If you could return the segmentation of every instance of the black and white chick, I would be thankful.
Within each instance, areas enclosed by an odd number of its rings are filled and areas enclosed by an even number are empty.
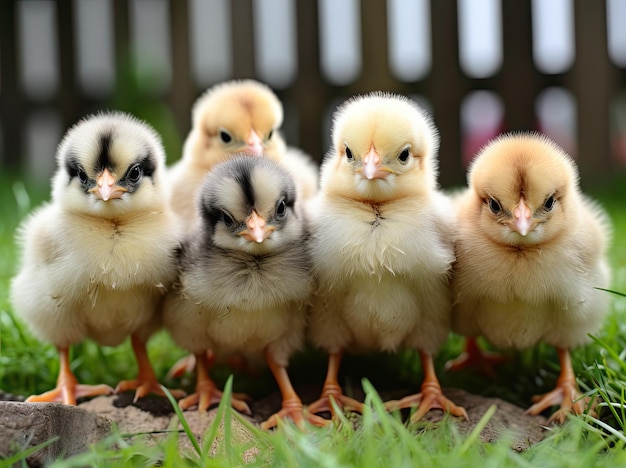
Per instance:
[[[206,411],[211,404],[220,401],[222,394],[209,376],[210,356],[221,360],[233,355],[243,356],[250,363],[265,358],[279,386],[282,396],[282,409],[267,420],[262,427],[267,428],[275,426],[280,418],[288,417],[301,427],[305,420],[319,424],[326,423],[322,418],[304,413],[301,401],[291,383],[286,370],[290,356],[303,345],[307,310],[312,288],[309,259],[305,243],[307,231],[303,207],[297,198],[293,178],[280,164],[268,158],[251,158],[247,156],[236,156],[215,166],[202,183],[198,196],[200,218],[199,225],[183,244],[180,253],[180,279],[165,300],[164,323],[176,343],[196,355],[196,392],[179,402],[182,410],[197,405],[200,411]],[[232,405],[240,411],[250,413],[244,401],[233,398]]]
[[[136,389],[135,400],[151,392],[162,393],[146,351],[146,341],[161,324],[160,307],[166,291],[176,276],[175,252],[178,245],[174,219],[168,205],[166,186],[163,179],[165,156],[159,136],[150,126],[127,114],[112,112],[89,116],[69,130],[59,145],[56,156],[58,167],[52,181],[52,200],[33,213],[20,227],[18,239],[22,254],[20,269],[11,284],[11,300],[14,310],[38,338],[52,343],[59,351],[60,367],[56,388],[41,395],[31,396],[27,401],[59,401],[73,405],[79,397],[111,393],[113,389],[106,385],[80,385],[70,367],[69,348],[89,338],[101,345],[117,346],[130,336],[138,365],[138,379],[119,383],[117,391]]]

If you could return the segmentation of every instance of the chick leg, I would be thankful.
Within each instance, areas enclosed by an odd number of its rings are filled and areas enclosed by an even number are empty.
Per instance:
[[[56,388],[39,395],[33,395],[26,399],[27,402],[61,402],[70,405],[76,405],[77,398],[88,396],[105,395],[113,393],[113,389],[107,385],[87,385],[79,384],[71,369],[68,348],[59,348],[60,366]]]
[[[199,353],[195,355],[196,367],[196,392],[184,398],[179,401],[179,406],[182,410],[186,410],[197,404],[199,412],[206,412],[212,404],[217,404],[221,401],[223,394],[217,387],[208,374],[208,370],[211,366],[213,358],[213,353]],[[247,396],[233,393],[231,399],[231,405],[238,411],[251,416],[251,411],[243,399]]]
[[[582,414],[589,405],[589,398],[583,398],[576,381],[571,362],[569,351],[566,349],[557,348],[561,369],[556,385],[555,389],[543,395],[534,396],[532,400],[535,402],[526,412],[527,414],[536,415],[548,408],[560,404],[561,408],[549,418],[548,422],[562,424],[565,420],[568,413]]]
[[[114,392],[118,393],[132,389],[136,389],[134,402],[152,392],[161,395],[165,395],[153,369],[147,353],[146,344],[133,333],[131,336],[131,342],[138,366],[138,376],[136,379],[123,381],[118,384]],[[181,390],[171,390],[170,393],[176,398],[180,398],[184,396],[185,392]]]
[[[433,360],[431,355],[420,351],[420,356],[424,377],[420,393],[408,396],[400,400],[396,400],[385,403],[385,406],[388,411],[394,411],[399,409],[413,407],[417,406],[418,408],[411,418],[411,422],[419,421],[430,409],[440,409],[453,415],[463,417],[467,420],[469,420],[468,416],[464,408],[457,406],[443,395],[438,379],[435,372]]]
[[[282,398],[282,409],[278,412],[274,414],[261,424],[261,428],[265,430],[275,427],[278,424],[278,420],[287,416],[291,418],[301,430],[304,428],[304,421],[305,417],[310,423],[322,427],[329,423],[329,421],[312,413],[304,414],[302,402],[293,387],[290,380],[285,367],[277,363],[271,353],[266,348],[265,355],[268,364],[280,389]]]
[[[330,411],[334,418],[335,415],[330,400],[331,396],[338,406],[348,410],[362,412],[363,404],[351,398],[344,395],[338,381],[338,374],[342,356],[342,351],[335,353],[330,353],[329,358],[327,374],[322,391],[321,397],[307,407],[310,413],[317,413],[326,411]]]
[[[465,350],[456,358],[445,363],[445,370],[456,371],[470,367],[478,367],[483,374],[491,377],[495,375],[493,366],[507,360],[507,358],[501,354],[482,350],[478,345],[477,338],[467,338],[465,341]]]

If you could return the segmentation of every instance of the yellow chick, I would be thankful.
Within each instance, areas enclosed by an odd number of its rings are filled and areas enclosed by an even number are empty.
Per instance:
[[[449,279],[453,259],[453,211],[447,199],[436,187],[438,136],[430,117],[416,104],[405,97],[382,93],[373,93],[348,100],[336,111],[332,133],[332,146],[322,166],[319,195],[311,209],[312,225],[311,251],[314,274],[318,283],[309,324],[309,336],[313,343],[329,353],[328,371],[321,398],[309,406],[309,412],[331,411],[330,396],[343,408],[361,410],[362,404],[343,395],[337,377],[343,350],[397,351],[401,348],[416,348],[420,353],[424,377],[421,392],[387,404],[389,410],[419,405],[413,419],[419,419],[432,408],[439,408],[467,418],[465,410],[455,405],[443,395],[434,369],[432,356],[446,340],[450,328],[451,298]]]
[[[307,308],[312,287],[309,258],[305,246],[306,221],[292,178],[284,168],[270,159],[238,156],[216,166],[207,176],[200,189],[198,203],[201,216],[197,229],[191,233],[180,252],[180,276],[177,285],[167,297],[164,307],[164,322],[176,343],[196,356],[197,377],[195,393],[180,401],[180,407],[186,409],[198,404],[199,411],[206,411],[210,404],[219,401],[222,395],[209,376],[209,355],[221,360],[233,355],[241,355],[253,362],[265,358],[280,388],[283,400],[282,410],[268,419],[261,427],[268,428],[275,426],[280,418],[289,417],[301,426],[306,419],[316,424],[325,424],[323,418],[304,414],[301,401],[291,384],[286,369],[290,355],[303,345]],[[237,397],[231,402],[237,410],[249,413],[247,405]]]
[[[468,176],[469,188],[458,201],[458,226],[459,234],[453,284],[455,303],[453,314],[453,330],[470,338],[482,336],[498,348],[526,349],[543,342],[556,347],[561,365],[561,372],[554,391],[534,399],[536,403],[527,410],[528,414],[536,414],[559,403],[561,407],[550,419],[562,423],[568,412],[583,413],[587,402],[579,399],[580,395],[570,360],[569,349],[588,341],[588,334],[597,332],[608,309],[609,295],[594,288],[608,288],[610,280],[610,271],[606,256],[610,235],[610,223],[602,209],[584,196],[578,186],[578,174],[574,163],[564,151],[546,137],[536,134],[512,134],[499,137],[481,150],[471,166]]]
[[[82,120],[67,132],[57,151],[58,168],[52,182],[52,201],[34,212],[21,226],[19,238],[22,252],[21,267],[11,284],[11,299],[14,309],[38,338],[53,343],[60,355],[60,369],[56,388],[39,396],[32,396],[26,401],[58,401],[74,405],[78,397],[110,393],[112,389],[105,385],[80,385],[70,369],[69,346],[89,338],[102,345],[117,346],[130,334],[139,369],[137,380],[119,383],[117,390],[136,389],[135,400],[151,392],[162,393],[146,352],[146,340],[160,324],[159,308],[167,288],[175,278],[175,250],[178,244],[173,217],[167,205],[167,194],[162,178],[165,158],[160,139],[153,129],[129,115],[118,113],[103,113]]]
[[[318,170],[309,156],[294,148],[287,149],[286,144],[279,133],[279,129],[283,121],[283,111],[282,104],[270,88],[264,84],[253,80],[235,80],[222,83],[210,88],[198,98],[192,109],[192,128],[185,141],[181,160],[169,169],[172,182],[172,195],[171,204],[178,215],[185,231],[192,227],[198,219],[196,192],[206,174],[218,163],[238,154],[244,153],[256,157],[265,156],[285,164],[296,179],[298,190],[302,190],[303,196],[308,198],[316,192]]]

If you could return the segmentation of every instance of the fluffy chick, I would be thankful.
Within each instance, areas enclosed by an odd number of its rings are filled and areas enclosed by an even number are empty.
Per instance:
[[[177,233],[173,231],[174,222],[167,204],[167,195],[161,179],[165,158],[159,136],[147,125],[123,113],[104,113],[86,118],[69,130],[59,146],[56,157],[58,168],[53,178],[52,201],[34,212],[21,226],[19,238],[22,252],[21,267],[11,284],[11,301],[15,310],[36,336],[55,345],[60,355],[60,369],[56,388],[39,396],[31,396],[28,401],[59,401],[75,405],[77,397],[109,393],[113,390],[105,385],[93,386],[79,385],[70,368],[68,347],[89,338],[102,345],[117,346],[130,334],[139,369],[138,380],[119,383],[117,391],[136,388],[135,400],[152,391],[161,391],[146,352],[146,340],[160,324],[159,308],[167,287],[175,278],[175,255]]]
[[[180,401],[181,408],[186,409],[197,404],[200,411],[204,411],[222,396],[208,375],[207,350],[220,359],[236,354],[256,362],[264,356],[280,388],[283,397],[282,410],[263,423],[265,428],[274,426],[279,418],[289,416],[300,426],[306,418],[315,423],[323,423],[320,417],[304,415],[301,401],[291,385],[286,369],[290,355],[303,345],[307,306],[312,286],[309,258],[305,247],[306,219],[297,198],[293,180],[287,171],[269,158],[253,158],[238,156],[216,166],[207,176],[200,189],[199,198],[200,224],[181,248],[179,283],[167,297],[164,308],[164,322],[177,344],[195,354],[197,370],[196,393]],[[241,411],[249,412],[247,405],[235,397],[232,405]]]
[[[589,340],[587,335],[598,330],[608,309],[608,294],[594,287],[607,288],[611,279],[606,255],[610,234],[609,221],[602,209],[584,196],[579,190],[577,169],[568,155],[552,141],[538,134],[513,134],[502,136],[488,144],[478,155],[471,166],[468,176],[469,187],[458,202],[458,226],[459,234],[453,284],[455,303],[453,315],[453,330],[468,337],[482,336],[498,348],[526,349],[543,342],[556,347],[561,365],[561,373],[554,391],[535,399],[536,403],[527,412],[536,415],[550,406],[561,404],[561,408],[552,417],[553,421],[562,422],[568,412],[583,413],[586,402],[581,400],[571,364],[568,350]]]
[[[237,154],[245,153],[251,156],[266,156],[276,161],[285,163],[294,176],[303,196],[308,197],[316,192],[318,169],[309,157],[294,148],[288,150],[284,141],[279,133],[279,129],[283,121],[283,110],[281,102],[268,86],[253,80],[235,80],[222,83],[210,88],[198,98],[192,109],[192,128],[184,144],[182,159],[170,169],[170,178],[172,182],[172,198],[171,203],[186,231],[193,226],[198,218],[196,193],[206,173],[219,163]]]
[[[343,350],[395,351],[405,347],[419,349],[424,375],[421,392],[387,405],[389,410],[419,405],[413,419],[420,419],[430,408],[439,408],[466,417],[465,409],[456,406],[443,395],[434,370],[432,356],[448,337],[452,302],[449,286],[449,275],[453,259],[453,212],[446,197],[436,189],[438,136],[429,115],[408,98],[384,93],[373,93],[348,100],[336,111],[332,135],[332,146],[322,166],[319,196],[311,210],[312,222],[311,254],[318,290],[314,297],[309,333],[311,341],[329,353],[328,371],[321,398],[308,407],[310,412],[331,411],[330,397],[346,408],[361,410],[362,404],[344,396],[336,378]]]

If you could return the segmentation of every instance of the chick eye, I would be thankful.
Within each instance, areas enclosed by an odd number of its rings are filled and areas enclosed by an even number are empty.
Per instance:
[[[346,157],[349,162],[352,162],[353,160],[353,155],[349,147],[346,145],[345,149]]]
[[[489,198],[488,203],[488,205],[493,214],[498,214],[500,213],[502,209],[500,204],[497,200],[493,198]]]
[[[284,199],[282,199],[277,203],[276,210],[276,214],[277,218],[281,219],[285,217],[286,213],[286,203]]]
[[[138,164],[133,165],[128,172],[128,180],[132,183],[137,183],[140,179],[143,174],[143,170],[141,166]]]
[[[221,220],[225,225],[228,229],[234,227],[235,223],[234,219],[227,213],[223,211],[221,211]]]
[[[273,128],[272,130],[270,130],[269,134],[268,132],[267,140],[270,140],[272,137],[274,133],[274,132]]]
[[[410,154],[410,149],[407,147],[402,150],[398,156],[398,158],[402,163],[406,163],[408,161]]]
[[[544,203],[544,208],[546,211],[550,211],[553,209],[555,201],[555,198],[553,194],[552,196],[548,197]]]
[[[88,180],[88,177],[85,171],[80,167],[78,167],[77,170],[77,175],[80,181],[83,185],[87,184]]]
[[[226,131],[222,129],[219,133],[220,139],[225,143],[230,143],[232,140],[232,136]]]

